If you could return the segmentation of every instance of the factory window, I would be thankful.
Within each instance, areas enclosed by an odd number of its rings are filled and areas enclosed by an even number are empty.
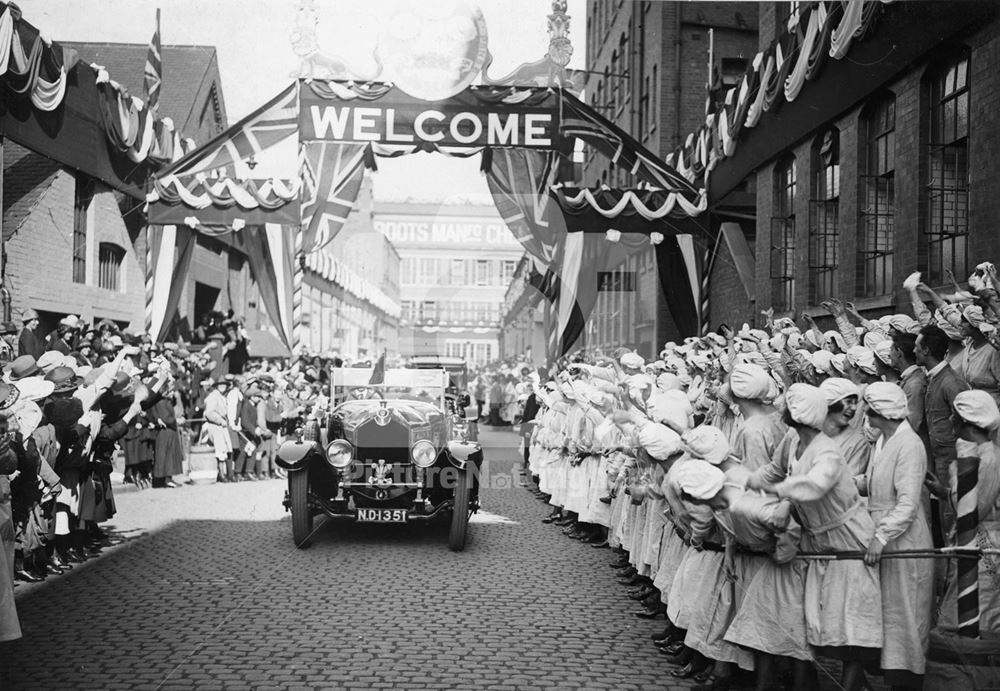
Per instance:
[[[451,259],[450,285],[459,286],[465,285],[467,281],[466,272],[466,261],[463,259]]]
[[[840,185],[839,138],[836,130],[829,130],[818,138],[813,149],[814,171],[812,193],[810,201],[809,234],[809,298],[810,304],[819,304],[822,300],[836,296],[837,260],[839,221],[839,193]]]
[[[774,203],[771,219],[771,236],[770,273],[772,292],[772,303],[776,312],[782,312],[792,309],[794,292],[795,209],[794,205],[796,186],[796,163],[793,156],[789,156],[777,164],[774,170]]]
[[[75,192],[74,207],[72,279],[76,283],[86,283],[87,239],[91,216],[90,212],[95,190],[95,184],[93,179],[82,174],[77,174],[75,181]]]
[[[945,285],[950,270],[959,280],[968,275],[968,196],[969,162],[968,140],[969,126],[969,52],[965,50],[928,75],[924,85],[927,90],[928,117],[927,140],[924,147],[925,173],[923,226],[924,236],[923,268],[927,273],[926,281],[931,285]]]
[[[110,243],[100,243],[99,248],[98,281],[98,287],[115,291],[121,291],[124,287],[121,276],[122,265],[125,255],[125,249]]]
[[[429,258],[423,257],[418,259],[418,268],[417,283],[421,285],[433,285],[437,284],[439,276],[439,263],[437,258]]]
[[[490,284],[490,262],[487,260],[476,260],[476,265],[475,284],[478,286],[485,286]]]
[[[894,219],[895,211],[894,191],[895,115],[895,97],[891,93],[877,98],[867,106],[862,115],[864,153],[862,161],[862,203],[859,248],[859,291],[861,296],[870,297],[890,294],[893,289]]]

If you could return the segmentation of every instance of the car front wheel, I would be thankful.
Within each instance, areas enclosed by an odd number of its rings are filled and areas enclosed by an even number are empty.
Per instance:
[[[308,473],[306,469],[296,470],[288,473],[290,509],[292,517],[292,524],[293,540],[296,546],[300,548],[308,547],[309,541],[313,526],[313,518],[308,501]]]
[[[449,550],[454,551],[463,551],[466,543],[469,519],[469,503],[471,487],[471,480],[469,470],[462,470],[458,472],[454,494],[454,505],[449,536]]]

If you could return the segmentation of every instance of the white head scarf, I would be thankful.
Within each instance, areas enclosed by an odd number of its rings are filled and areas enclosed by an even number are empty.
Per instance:
[[[671,480],[681,491],[695,499],[704,501],[715,497],[724,486],[725,474],[718,468],[707,462],[699,460],[689,460],[678,464],[671,470]]]
[[[864,399],[873,411],[882,417],[891,420],[901,420],[906,418],[908,414],[908,404],[905,392],[897,384],[885,382],[874,382],[865,388]]]
[[[851,380],[844,378],[835,377],[824,380],[818,387],[826,398],[827,405],[832,405],[850,396],[859,396],[859,387]]]
[[[961,392],[957,394],[953,404],[955,410],[961,418],[970,424],[988,430],[993,430],[1000,426],[1000,411],[992,397],[986,391],[975,389]]]
[[[853,346],[846,352],[847,361],[862,371],[868,374],[875,375],[877,371],[874,352],[870,349],[864,346]]]
[[[731,454],[731,447],[725,433],[718,428],[710,425],[702,425],[686,432],[680,437],[684,450],[694,458],[703,460],[713,465],[719,465]]]
[[[735,366],[730,376],[730,385],[732,393],[736,397],[748,400],[764,400],[771,394],[773,381],[764,368],[756,364],[742,363]]]
[[[787,390],[785,398],[788,411],[792,419],[798,423],[816,429],[821,429],[826,418],[828,405],[824,393],[818,388],[807,384],[795,383]]]
[[[653,458],[657,460],[665,460],[681,450],[681,436],[663,424],[643,424],[638,431],[638,441],[640,446]]]
[[[662,422],[677,430],[687,430],[689,423],[689,417],[692,412],[690,402],[685,394],[678,390],[655,394],[647,401],[647,410],[651,419],[657,422]]]

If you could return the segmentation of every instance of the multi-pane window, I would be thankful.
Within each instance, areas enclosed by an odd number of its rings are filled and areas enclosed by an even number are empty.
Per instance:
[[[475,284],[479,286],[485,286],[490,284],[490,269],[488,260],[476,260]]]
[[[97,287],[120,292],[124,287],[121,278],[121,270],[126,251],[119,246],[109,243],[100,243],[99,248],[98,276]]]
[[[946,271],[951,270],[959,280],[968,275],[968,188],[969,166],[968,140],[969,120],[969,58],[967,52],[948,62],[942,69],[931,76],[929,84],[929,135],[925,150],[926,190],[925,214],[923,219],[927,280],[932,285],[943,285],[947,279]]]
[[[467,281],[466,272],[466,261],[463,259],[451,259],[450,284],[454,286],[458,286],[465,285]]]
[[[613,117],[619,106],[620,78],[621,66],[619,60],[619,54],[617,49],[612,51],[610,67],[611,71],[610,94],[610,113],[609,117]]]
[[[620,70],[621,75],[619,78],[621,97],[618,106],[619,111],[629,104],[631,100],[630,76],[631,72],[630,58],[628,50],[628,34],[622,33],[619,40]]]
[[[86,283],[87,238],[89,225],[90,209],[93,199],[95,187],[93,179],[79,173],[75,180],[73,243],[72,280],[76,283]]]
[[[425,301],[421,302],[419,318],[426,320],[436,321],[438,318],[438,306],[436,302],[432,301]]]
[[[501,285],[508,285],[513,279],[517,266],[517,262],[512,260],[504,260],[502,268]]]
[[[416,259],[410,258],[405,258],[400,260],[400,285],[412,285],[416,283]]]
[[[895,97],[890,94],[875,101],[868,110],[863,123],[865,140],[864,145],[862,176],[862,203],[860,237],[858,241],[859,259],[859,292],[861,296],[870,297],[890,294],[893,289],[894,219],[895,211],[894,189],[895,119]]]
[[[820,137],[814,150],[815,160],[809,223],[809,300],[812,305],[837,295],[836,289],[838,237],[840,174],[838,133],[834,130],[829,130]]]
[[[437,258],[432,258],[422,257],[418,259],[417,283],[421,285],[433,285],[437,284],[439,275],[439,263]]]
[[[774,204],[771,219],[771,237],[770,272],[773,308],[778,312],[788,311],[793,307],[794,283],[795,216],[796,166],[794,157],[788,157],[777,164],[774,171]]]

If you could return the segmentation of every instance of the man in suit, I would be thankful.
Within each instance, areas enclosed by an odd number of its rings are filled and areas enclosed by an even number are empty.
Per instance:
[[[930,458],[929,483],[932,492],[940,496],[941,487],[948,487],[949,465],[956,460],[956,436],[952,420],[954,400],[958,393],[969,389],[968,385],[950,366],[946,360],[949,344],[949,338],[942,329],[935,325],[931,324],[922,328],[916,339],[914,351],[916,362],[927,370],[927,383],[924,399],[924,420],[929,441]],[[955,514],[948,501],[938,501],[937,512],[941,521],[934,539],[942,544],[955,520]]]
[[[30,308],[23,311],[22,316],[22,321],[23,327],[18,338],[18,355],[30,355],[37,360],[45,350],[45,346],[41,338],[37,335],[36,331],[39,324],[39,317],[36,311]]]

